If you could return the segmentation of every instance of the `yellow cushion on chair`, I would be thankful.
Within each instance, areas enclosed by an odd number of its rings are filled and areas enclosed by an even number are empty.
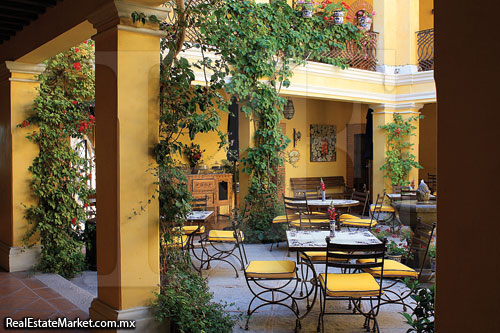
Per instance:
[[[325,273],[321,273],[319,277],[322,286],[328,296],[339,296],[356,297],[379,296],[380,286],[372,275],[368,273],[344,274],[328,274],[327,285],[325,289]]]
[[[377,222],[374,218],[373,221],[370,219],[358,219],[360,218],[356,219],[341,220],[342,225],[356,227],[372,227],[376,225],[378,223]]]
[[[290,279],[295,277],[296,269],[296,263],[293,261],[288,260],[284,261],[251,261],[248,265],[245,270],[247,277],[256,278],[277,278]]]
[[[397,277],[405,278],[407,277],[418,278],[418,272],[411,268],[397,261],[393,260],[389,260],[385,259],[384,264],[383,277],[386,278],[399,278]],[[380,277],[381,267],[376,267],[372,268],[366,268],[362,270],[369,273],[376,277]],[[374,262],[374,259],[359,259],[358,262],[365,263]]]
[[[378,206],[376,210],[374,205],[370,207],[370,211],[372,212],[380,209],[380,211],[385,212],[395,212],[395,209],[391,206],[388,205]]]
[[[340,220],[342,221],[348,219],[358,219],[361,217],[350,214],[346,214],[348,213],[340,215]]]
[[[311,261],[317,261],[326,262],[326,251],[306,251],[308,252],[301,253],[301,258],[306,259],[308,256]],[[347,261],[346,259],[332,258],[330,258],[330,261]],[[335,253],[344,253],[342,252],[332,252]]]
[[[286,215],[280,215],[275,217],[272,222],[275,223],[286,223],[288,222],[287,217]],[[298,219],[298,216],[293,215],[295,214],[290,214],[289,217],[291,220],[295,220]]]
[[[182,229],[183,234],[190,235],[194,233],[199,234],[201,234],[205,232],[205,226],[200,226],[198,231],[198,226],[183,226]],[[172,230],[176,231],[180,228],[177,227]]]
[[[306,228],[311,227],[316,228],[320,225],[328,225],[330,221],[327,219],[311,219],[309,223],[309,219],[304,219],[303,221],[302,219],[302,224],[301,226],[300,220],[290,222],[290,226],[295,227],[304,227]]]
[[[208,240],[210,241],[223,242],[236,242],[236,240],[234,237],[234,232],[230,230],[210,230],[208,236]],[[244,240],[244,234],[240,230],[240,234],[241,240]]]

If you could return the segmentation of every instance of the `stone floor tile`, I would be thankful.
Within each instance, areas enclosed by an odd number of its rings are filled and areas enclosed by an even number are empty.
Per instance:
[[[42,287],[44,288],[40,288],[34,289],[34,292],[38,294],[40,297],[45,299],[48,300],[61,297],[61,295],[52,289],[47,287]]]
[[[32,289],[36,289],[48,287],[46,285],[37,279],[35,278],[29,278],[21,281],[27,286]]]
[[[75,305],[66,299],[62,297],[58,298],[56,298],[48,300],[47,302],[48,302],[59,311],[69,311],[77,309],[76,305]]]
[[[20,298],[12,296],[8,296],[6,297],[1,299],[0,304],[0,309],[5,310],[17,310],[25,308],[27,306],[37,300],[29,298]]]

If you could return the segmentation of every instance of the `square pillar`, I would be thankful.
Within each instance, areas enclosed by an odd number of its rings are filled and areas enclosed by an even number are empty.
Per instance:
[[[417,38],[416,33],[419,29],[419,0],[373,0],[373,8],[376,13],[373,20],[374,30],[379,33],[377,50],[378,70],[392,74],[394,74],[395,67],[399,67],[399,74],[417,72]]]
[[[160,39],[163,35],[156,24],[132,23],[130,16],[132,11],[145,12],[148,16],[154,14],[161,19],[164,11],[155,12],[151,7],[142,8],[140,4],[133,5],[129,2],[115,1],[90,18],[98,32],[93,38],[96,42],[96,138],[97,238],[98,298],[94,299],[89,312],[92,319],[116,320],[135,319],[139,330],[152,331],[155,326],[149,306],[159,288],[160,278],[159,265],[159,210],[156,189],[157,178],[151,168],[155,166],[154,148],[159,138]]]
[[[29,249],[23,247],[23,238],[28,229],[28,223],[24,216],[26,212],[24,205],[29,206],[35,202],[30,185],[31,185],[32,176],[28,169],[38,153],[38,148],[26,138],[27,133],[33,129],[15,127],[28,117],[33,111],[33,103],[38,93],[39,82],[36,76],[43,72],[46,66],[8,61],[0,65],[0,192],[2,196],[0,203],[0,266],[9,272],[28,270],[35,264],[40,252],[40,246],[35,246]]]
[[[383,194],[384,190],[388,193],[392,193],[392,187],[390,179],[384,177],[384,172],[380,169],[385,161],[385,155],[388,148],[387,146],[386,131],[378,127],[393,122],[394,113],[402,114],[403,118],[407,118],[420,115],[419,110],[424,106],[420,104],[409,103],[407,104],[387,104],[371,105],[370,107],[374,110],[373,115],[373,200],[376,199],[377,194]],[[412,148],[412,152],[416,157],[418,163],[419,145],[419,121],[413,123],[417,128],[414,132],[415,136],[410,136],[409,141],[413,144]],[[415,180],[415,185],[418,185],[418,169],[413,168],[410,172],[408,177],[409,181]]]

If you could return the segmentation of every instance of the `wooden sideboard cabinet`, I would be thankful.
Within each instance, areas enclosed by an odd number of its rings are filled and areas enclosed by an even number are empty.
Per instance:
[[[232,174],[190,174],[186,176],[188,180],[188,189],[192,194],[194,198],[199,198],[207,195],[207,205],[209,209],[213,207],[216,219],[221,206],[229,206],[229,211],[231,211],[233,202],[232,195],[233,197],[232,188]]]

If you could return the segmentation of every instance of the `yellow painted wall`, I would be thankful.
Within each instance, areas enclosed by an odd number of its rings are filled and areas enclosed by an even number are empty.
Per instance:
[[[344,176],[346,179],[346,162],[347,154],[346,150],[347,130],[346,126],[349,122],[353,124],[366,122],[366,114],[368,106],[358,103],[348,103],[315,99],[293,98],[295,113],[294,117],[290,120],[282,120],[286,125],[286,134],[292,141],[294,128],[302,134],[301,140],[297,142],[296,147],[300,154],[300,160],[294,165],[287,163],[285,167],[286,177],[286,185],[287,195],[292,195],[289,178],[303,177]],[[322,124],[335,125],[337,133],[337,144],[336,142],[337,157],[335,162],[310,162],[310,124]],[[287,151],[293,150],[293,140],[288,147]]]
[[[419,180],[422,179],[427,180],[428,173],[437,174],[437,115],[436,102],[431,104],[427,104],[420,110],[425,119],[420,119],[420,130],[419,137],[420,141],[419,150],[419,163],[424,168],[419,170]]]
[[[434,1],[432,0],[420,0],[419,17],[419,30],[423,30],[433,28],[434,26],[434,15],[432,11],[434,7]]]

